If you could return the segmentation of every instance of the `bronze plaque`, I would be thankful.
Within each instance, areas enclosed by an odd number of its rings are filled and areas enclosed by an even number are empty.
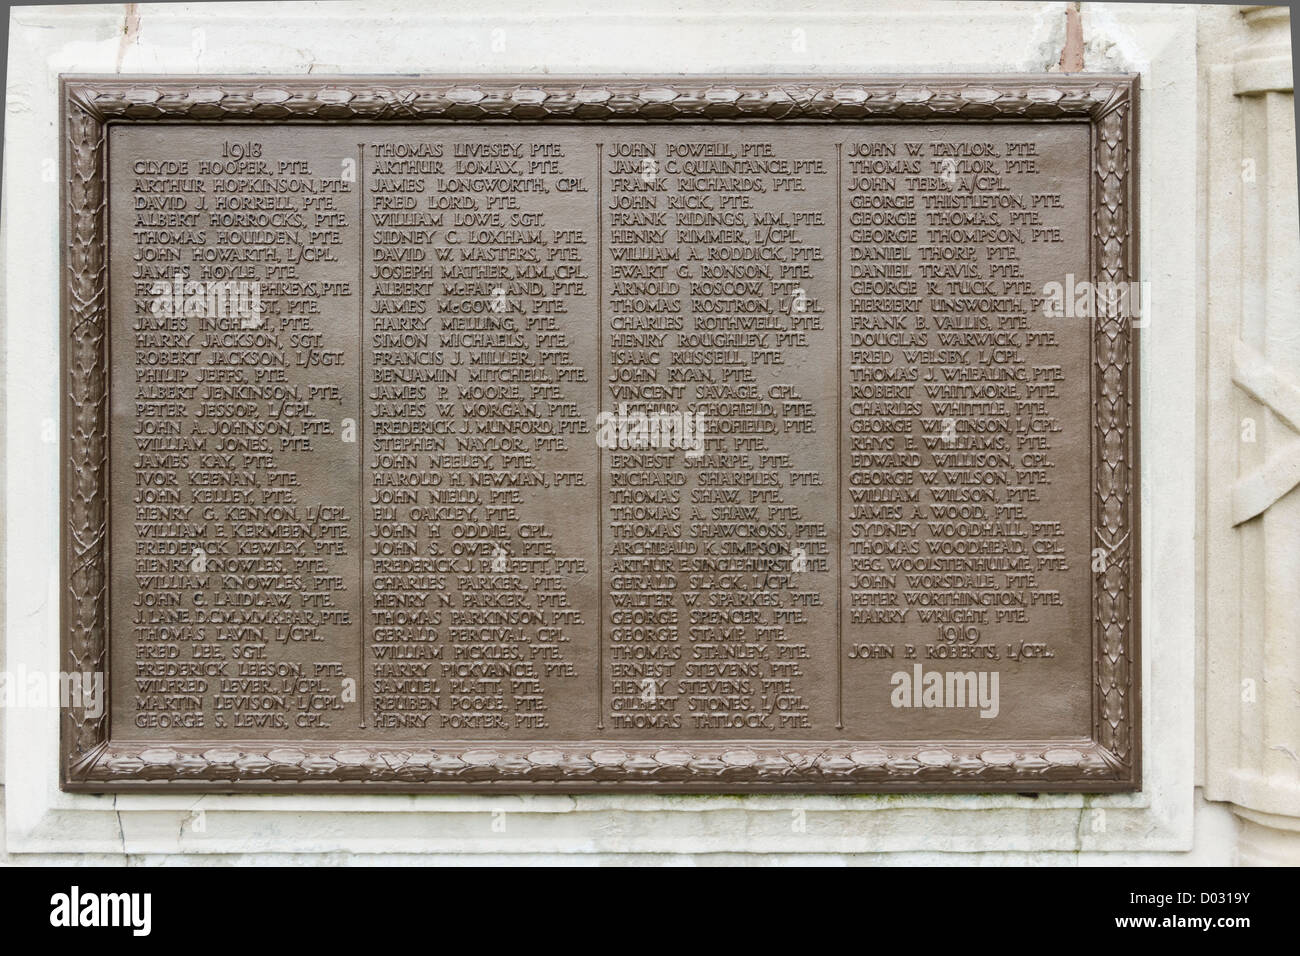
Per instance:
[[[215,790],[1114,791],[1140,786],[1138,739],[1136,85],[1131,76],[764,79],[478,81],[356,78],[70,78],[65,81],[65,656],[69,672],[107,674],[107,708],[65,708],[63,786],[75,790]]]

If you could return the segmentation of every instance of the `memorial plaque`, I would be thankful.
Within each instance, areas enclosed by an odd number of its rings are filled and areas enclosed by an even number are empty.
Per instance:
[[[64,664],[71,675],[106,675],[107,705],[65,708],[63,785],[68,790],[373,791],[1115,791],[1139,787],[1136,86],[1132,76],[786,79],[66,78],[64,85]]]

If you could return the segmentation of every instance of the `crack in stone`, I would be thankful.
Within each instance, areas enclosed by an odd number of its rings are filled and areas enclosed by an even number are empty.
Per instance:
[[[121,813],[117,806],[118,797],[115,793],[113,796],[113,809],[118,827],[119,831],[119,837],[121,845],[121,849],[125,862],[129,862],[130,856],[127,850],[125,840],[125,834],[122,820]]]
[[[120,41],[116,65],[116,72],[121,73],[124,59],[127,51],[130,46],[137,43],[141,26],[139,7],[137,3],[126,3],[123,33]]]
[[[1077,2],[1066,4],[1066,37],[1058,63],[1059,68],[1062,72],[1071,73],[1083,71],[1084,65],[1084,43],[1081,18],[1081,4]]]

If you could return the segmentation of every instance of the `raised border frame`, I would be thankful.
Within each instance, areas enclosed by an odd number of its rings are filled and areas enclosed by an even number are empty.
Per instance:
[[[1133,74],[922,76],[862,78],[654,77],[640,80],[585,77],[536,79],[407,77],[62,76],[62,411],[61,658],[65,672],[108,674],[106,557],[108,332],[106,187],[107,127],[116,122],[627,122],[1088,121],[1091,129],[1091,272],[1094,283],[1137,281],[1137,77]],[[1137,330],[1112,302],[1098,297],[1093,338],[1093,540],[1107,557],[1093,579],[1093,717],[1091,738],[1030,741],[818,742],[447,742],[425,749],[369,742],[125,743],[109,740],[109,705],[96,718],[66,706],[61,715],[60,787],[67,791],[345,792],[590,792],[628,790],[686,793],[794,792],[1114,792],[1141,789]]]

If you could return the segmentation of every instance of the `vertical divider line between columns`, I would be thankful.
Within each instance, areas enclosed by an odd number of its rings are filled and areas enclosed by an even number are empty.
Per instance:
[[[357,499],[359,540],[357,546],[358,551],[360,600],[359,645],[358,653],[360,666],[357,693],[360,727],[366,729],[365,698],[366,676],[366,634],[367,630],[365,557],[364,550],[364,506],[363,502],[365,479],[363,428],[364,415],[365,333],[365,290],[364,165],[364,143],[358,143],[357,189],[358,193],[357,239],[358,243],[358,403],[355,436],[357,445],[358,479]]]
[[[835,585],[836,615],[837,730],[844,730],[843,708],[844,702],[843,673],[843,628],[842,605],[844,544],[842,510],[843,498],[842,423],[843,389],[842,375],[843,369],[842,350],[843,336],[842,320],[843,306],[842,277],[843,256],[842,241],[842,144],[837,142],[836,187],[836,333],[836,378],[835,405],[836,439],[835,443],[837,564]]]
[[[601,159],[602,143],[596,142],[596,237],[597,254],[596,273],[596,346],[597,364],[596,387],[597,392],[596,453],[596,491],[597,577],[596,666],[597,696],[597,729],[604,729],[604,606],[605,587],[603,537],[604,511],[603,488],[603,456],[599,438],[599,425],[603,404],[603,175]]]

